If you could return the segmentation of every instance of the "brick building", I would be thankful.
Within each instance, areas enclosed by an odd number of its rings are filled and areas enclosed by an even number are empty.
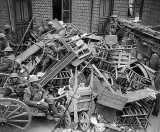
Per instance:
[[[99,30],[101,30],[104,28],[105,24],[102,24],[104,20],[106,22],[108,17],[113,13],[117,15],[118,17],[127,19],[132,20],[137,16],[140,17],[141,23],[142,25],[151,26],[156,26],[160,24],[160,18],[158,17],[157,17],[160,12],[160,1],[158,0],[135,0],[135,4],[134,4],[134,0],[81,0],[83,1],[77,0],[72,0],[72,22],[79,26],[81,26],[88,31],[99,32],[103,32]],[[132,7],[134,12],[132,16],[129,16],[128,14],[130,1],[132,1],[133,2],[133,6]]]
[[[40,0],[0,0],[0,30],[2,30],[4,25],[6,24],[10,24],[11,25],[13,30],[18,34],[18,38],[22,38],[22,34],[23,34],[33,16],[34,16],[34,24],[38,24],[39,25],[43,19],[52,17],[53,16],[52,5],[52,0],[44,0],[46,1]]]
[[[32,17],[34,17],[34,25],[32,26],[37,26],[41,25],[42,21],[47,18],[57,18],[66,22],[71,22],[86,32],[94,32],[103,33],[105,27],[107,23],[108,17],[113,13],[117,14],[117,16],[132,20],[137,14],[140,18],[141,24],[146,25],[152,26],[159,25],[160,21],[160,17],[157,17],[160,12],[160,0],[137,0],[141,1],[136,4],[133,3],[134,0],[0,0],[0,30],[2,30],[5,24],[11,24],[13,29],[19,34],[19,38],[21,38],[28,24]],[[132,12],[134,12],[132,16],[128,16],[129,8],[133,8]],[[130,3],[133,4],[130,7]]]
[[[160,13],[160,1],[158,0],[138,0],[142,2],[137,6],[141,6],[142,10],[139,10],[141,14],[141,24],[144,25],[151,26],[160,25],[160,18],[158,17],[157,17]],[[121,17],[128,18],[129,18],[128,15],[128,1],[130,0],[114,0],[114,13]]]

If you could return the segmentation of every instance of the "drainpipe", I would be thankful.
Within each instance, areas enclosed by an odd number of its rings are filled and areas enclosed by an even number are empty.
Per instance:
[[[90,11],[91,16],[90,17],[90,32],[92,32],[92,24],[93,12],[93,1],[95,0],[90,0],[90,9],[91,13]]]
[[[8,2],[8,8],[9,16],[10,24],[13,32],[13,24],[11,16],[13,16],[11,14],[10,1],[11,0],[6,1]]]

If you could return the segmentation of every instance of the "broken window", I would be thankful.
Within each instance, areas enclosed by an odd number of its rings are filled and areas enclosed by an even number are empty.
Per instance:
[[[62,20],[66,23],[72,22],[71,21],[71,0],[62,0]]]
[[[52,0],[53,2],[53,19],[57,18],[60,22],[61,20],[65,23],[70,23],[71,21],[71,0]]]
[[[139,20],[141,20],[142,16],[142,12],[144,0],[129,0],[128,16],[128,17],[135,18]]]

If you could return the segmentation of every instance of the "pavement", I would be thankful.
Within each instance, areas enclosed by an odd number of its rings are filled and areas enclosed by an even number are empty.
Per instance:
[[[24,131],[26,132],[52,132],[55,122],[54,121],[50,121],[48,120],[44,117],[32,117],[32,121],[29,127],[27,127],[29,128]],[[2,96],[0,93],[0,98],[2,98]]]
[[[47,120],[45,117],[33,117],[32,120],[31,124],[28,129],[25,130],[25,132],[52,132],[53,128],[55,123],[52,121]]]
[[[32,121],[29,127],[27,127],[29,128],[24,131],[27,132],[52,132],[52,131],[54,127],[55,123],[54,121],[50,121],[45,118],[46,117],[32,117]],[[151,125],[148,126],[147,131],[148,132],[160,132],[160,112],[159,115],[157,117],[152,115],[150,116],[149,120]],[[145,131],[139,130],[136,132],[143,132]],[[0,98],[2,97],[0,93]]]

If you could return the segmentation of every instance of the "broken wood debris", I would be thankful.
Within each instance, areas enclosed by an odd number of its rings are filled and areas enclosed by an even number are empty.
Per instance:
[[[26,65],[31,75],[32,74],[39,74],[40,80],[39,84],[46,90],[50,87],[56,90],[64,87],[69,86],[68,94],[66,100],[63,100],[63,104],[66,108],[67,101],[73,96],[73,102],[69,108],[70,113],[74,116],[74,121],[80,124],[80,128],[84,131],[89,130],[90,121],[89,117],[91,112],[95,110],[97,105],[107,108],[108,107],[116,111],[118,114],[115,120],[118,128],[109,124],[112,122],[105,122],[103,127],[113,129],[120,131],[120,126],[129,126],[133,124],[141,127],[145,129],[149,123],[148,118],[152,109],[153,103],[153,96],[157,93],[154,89],[150,90],[152,85],[151,78],[145,74],[151,72],[147,66],[142,65],[132,56],[131,52],[134,47],[129,40],[123,42],[123,45],[119,44],[116,35],[107,35],[103,37],[92,34],[83,33],[72,24],[61,25],[55,20],[52,24],[56,23],[56,32],[49,31],[35,39],[32,35],[32,38],[35,43],[27,49],[23,51],[23,47],[21,47],[23,52],[19,54],[16,58]],[[139,117],[142,116],[145,123]],[[101,109],[98,109],[99,113],[101,114]],[[136,69],[140,70],[141,74],[136,70]],[[51,57],[48,57],[51,51]],[[77,93],[73,95],[73,91]],[[80,98],[76,98],[78,94]],[[97,99],[94,103],[93,99]],[[134,63],[140,64],[138,66]],[[140,107],[143,106],[143,109]]]

